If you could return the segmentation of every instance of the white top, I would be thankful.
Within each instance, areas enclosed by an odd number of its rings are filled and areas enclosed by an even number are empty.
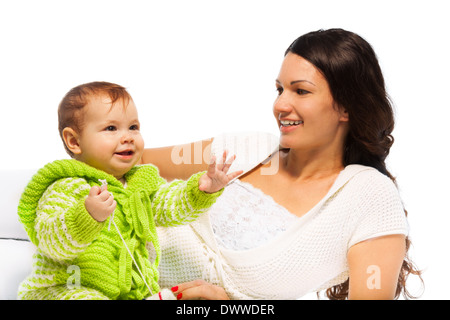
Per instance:
[[[288,229],[288,227],[297,221],[299,218],[277,203],[271,197],[252,185],[236,179],[234,182],[230,184],[209,211],[212,227],[219,247],[234,250],[243,250],[255,248],[267,242]]]
[[[352,245],[370,238],[391,234],[408,234],[408,226],[399,193],[391,180],[373,168],[357,165],[350,165],[343,170],[328,193],[318,204],[302,217],[294,216],[274,202],[272,198],[250,185],[236,180],[230,184],[210,210],[210,214],[204,214],[196,221],[187,226],[158,229],[162,251],[160,266],[160,286],[168,288],[183,282],[202,279],[224,287],[231,299],[296,299],[310,292],[321,290],[343,282],[348,278],[347,251]],[[225,223],[232,216],[235,222]]]

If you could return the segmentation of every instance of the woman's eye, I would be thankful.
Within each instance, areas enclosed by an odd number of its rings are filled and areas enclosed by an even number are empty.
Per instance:
[[[301,89],[297,89],[297,94],[301,95],[305,95],[305,94],[309,93],[309,91]]]
[[[276,90],[278,93],[278,95],[281,95],[283,91],[283,88],[279,87],[277,87]]]
[[[115,131],[116,129],[116,127],[114,126],[109,126],[104,129],[107,131]]]

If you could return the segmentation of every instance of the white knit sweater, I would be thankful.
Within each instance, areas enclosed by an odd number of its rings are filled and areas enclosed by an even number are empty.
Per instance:
[[[310,292],[321,290],[343,282],[348,278],[347,251],[352,245],[370,238],[391,234],[408,234],[408,226],[399,193],[391,180],[373,168],[357,165],[349,165],[340,174],[326,196],[312,209],[300,218],[289,216],[289,212],[274,202],[271,198],[252,186],[238,181],[233,182],[210,210],[211,214],[204,214],[196,221],[186,226],[158,229],[162,252],[160,267],[160,286],[169,288],[180,283],[197,279],[203,279],[217,285],[223,286],[232,299],[297,299]],[[231,212],[236,212],[237,227],[235,231],[239,240],[233,244],[222,229],[223,224],[219,215]],[[251,227],[254,220],[245,218],[255,214],[255,210],[270,211],[267,224],[257,228]],[[253,166],[261,162],[261,158],[273,145],[273,140],[259,135],[258,141],[266,144],[257,151],[261,154],[251,161],[256,161]],[[218,154],[223,147],[233,151],[233,147],[222,142],[229,140],[229,136],[217,138],[212,150]],[[252,166],[244,163],[236,165],[247,170]],[[210,217],[214,218],[214,232]],[[238,140],[242,146],[242,135]],[[254,140],[243,140],[254,144]],[[274,223],[278,216],[281,221]],[[227,228],[232,228],[232,224],[227,224]]]

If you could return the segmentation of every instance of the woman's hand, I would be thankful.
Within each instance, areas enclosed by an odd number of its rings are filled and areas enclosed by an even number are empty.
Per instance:
[[[197,280],[189,282],[183,283],[176,286],[171,289],[176,296],[178,300],[196,300],[200,299],[209,300],[230,300],[228,296],[223,288],[209,283],[203,280]]]
[[[237,156],[234,156],[227,160],[227,153],[226,150],[223,154],[223,161],[216,165],[216,161],[215,157],[213,157],[206,173],[201,176],[199,180],[199,190],[209,193],[213,193],[218,191],[225,187],[228,183],[230,181],[241,174],[243,172],[242,170],[227,174],[228,170]]]

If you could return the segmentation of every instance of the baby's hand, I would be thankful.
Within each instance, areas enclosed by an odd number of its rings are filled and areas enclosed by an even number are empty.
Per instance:
[[[223,154],[223,159],[222,164],[216,164],[216,160],[214,156],[213,157],[206,173],[201,176],[199,180],[199,190],[209,193],[213,193],[218,191],[225,187],[228,183],[230,181],[241,174],[243,170],[237,171],[227,175],[227,172],[233,161],[235,160],[236,156],[231,157],[229,160],[226,160],[227,156],[226,150]]]
[[[114,211],[117,204],[112,195],[107,190],[107,185],[101,187],[97,186],[93,186],[90,191],[85,201],[85,205],[86,209],[90,214],[96,221],[101,222],[105,221]]]

